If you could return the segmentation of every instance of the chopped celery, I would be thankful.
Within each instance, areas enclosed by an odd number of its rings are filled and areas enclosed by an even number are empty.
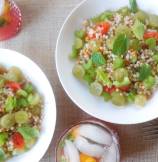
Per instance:
[[[114,81],[113,84],[114,85],[117,87],[121,87],[129,85],[131,83],[128,77],[124,77],[123,81],[119,82],[120,81]]]
[[[156,15],[154,15],[150,14],[149,17],[149,26],[156,28],[158,27],[158,16]]]
[[[0,148],[2,146],[7,142],[8,138],[8,133],[4,132],[1,132],[0,135]]]
[[[106,61],[103,55],[99,52],[94,52],[91,57],[92,59],[93,64],[97,66],[100,66],[105,64],[106,62]]]
[[[121,57],[117,57],[117,59],[116,57],[113,63],[113,68],[116,69],[120,68],[124,66],[124,61]]]
[[[143,23],[142,23],[138,20],[136,20],[132,28],[132,30],[135,35],[137,39],[142,40],[144,35],[145,29],[145,27]]]
[[[115,81],[117,81],[122,82],[126,76],[127,78],[128,76],[128,71],[124,68],[120,68],[114,71],[112,76]]]
[[[135,18],[139,20],[143,23],[145,23],[145,21],[149,19],[148,15],[143,11],[139,10],[135,15]]]
[[[15,118],[14,114],[8,114],[4,115],[2,118],[1,116],[0,123],[1,127],[4,128],[12,128],[10,127],[14,126],[15,122]]]
[[[130,9],[127,7],[122,7],[122,8],[118,10],[118,14],[119,12],[122,16],[126,16],[130,14]]]
[[[135,100],[135,93],[131,92],[129,94],[128,92],[127,99],[128,103],[133,103]]]
[[[81,39],[83,39],[85,36],[85,31],[81,29],[82,30],[79,30],[75,31],[75,36]]]
[[[100,83],[96,82],[92,82],[94,83],[91,83],[90,87],[90,91],[93,95],[100,96],[101,95],[103,91],[103,87]]]
[[[28,93],[32,93],[34,89],[32,84],[30,83],[26,83],[24,87],[24,90]]]
[[[6,112],[10,112],[17,106],[17,102],[16,97],[10,96],[6,99],[5,104],[5,110]]]
[[[131,39],[129,44],[129,48],[134,50],[139,51],[141,49],[141,45],[139,40],[137,39]]]
[[[40,102],[40,98],[39,94],[35,93],[36,94],[31,94],[27,97],[29,98],[27,99],[29,104],[33,106],[35,106],[39,104]]]
[[[72,72],[75,77],[79,79],[82,79],[84,77],[85,73],[85,68],[84,70],[83,66],[79,65],[76,64],[73,68]]]
[[[27,97],[28,93],[27,95],[27,92],[24,90],[21,89],[17,91],[16,94],[16,95],[24,97]]]
[[[147,100],[147,97],[143,95],[136,95],[135,98],[135,104],[139,106],[144,106]]]
[[[146,89],[150,89],[153,88],[154,84],[155,86],[156,80],[153,76],[150,76],[146,79],[145,79],[143,83]]]
[[[118,106],[124,106],[126,103],[126,99],[124,95],[119,92],[113,92],[112,95],[112,99],[111,99],[113,104],[117,105]]]
[[[149,38],[145,40],[145,42],[148,46],[150,49],[154,49],[156,46],[156,39],[154,38]]]
[[[96,80],[100,82],[105,86],[112,86],[112,83],[108,77],[108,74],[104,72],[104,71],[100,66],[98,69],[97,67],[96,74]]]
[[[103,96],[105,101],[109,101],[111,99],[111,95],[109,93],[105,92],[103,92],[102,96]]]
[[[92,66],[92,59],[89,59],[87,63],[83,65],[83,66],[85,70],[89,70]]]
[[[83,47],[83,43],[82,39],[78,38],[76,38],[74,44],[75,49],[77,49],[77,50],[82,48]]]
[[[27,107],[29,105],[27,99],[28,98],[18,98],[17,101],[17,106],[18,108]]]

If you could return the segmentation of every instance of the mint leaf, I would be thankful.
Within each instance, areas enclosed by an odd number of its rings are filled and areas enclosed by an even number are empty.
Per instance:
[[[135,35],[137,39],[142,40],[144,35],[145,29],[144,24],[142,23],[138,20],[136,20],[132,28],[132,30]]]
[[[105,58],[103,56],[100,52],[94,52],[92,55],[92,60],[93,64],[97,65],[95,66],[100,66],[105,64],[106,62]]]
[[[128,49],[129,44],[129,40],[127,36],[124,34],[122,33],[118,35],[115,40],[113,46],[113,53],[116,55],[124,55],[125,53]]]
[[[135,13],[136,13],[138,9],[136,0],[129,0],[130,4],[131,11]]]
[[[142,81],[148,78],[151,74],[151,66],[147,64],[145,64],[141,66],[139,70],[139,80]]]

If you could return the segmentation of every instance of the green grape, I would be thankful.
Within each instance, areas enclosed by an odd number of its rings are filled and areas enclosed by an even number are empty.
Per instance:
[[[83,47],[83,43],[82,39],[78,38],[76,38],[74,44],[75,48],[77,49],[81,49]]]
[[[24,86],[24,90],[28,93],[32,93],[34,90],[33,85],[30,83],[26,83]]]
[[[91,83],[90,87],[90,91],[93,95],[100,96],[101,95],[103,91],[103,87],[100,83],[96,82],[92,82],[94,83]]]
[[[14,114],[8,114],[4,115],[2,118],[1,116],[0,123],[1,127],[2,125],[2,128],[9,128],[13,126],[14,126],[15,122],[15,118]]]
[[[29,95],[27,101],[28,99],[28,102],[31,106],[35,106],[39,104],[41,99],[39,95],[40,94],[34,93],[36,94],[31,94]]]
[[[113,74],[113,79],[120,82],[124,80],[125,77],[128,77],[128,71],[127,70],[123,68],[118,68],[120,69],[115,70]]]
[[[79,79],[82,79],[83,78],[85,74],[85,70],[84,70],[83,66],[79,65],[75,65],[73,68],[72,72],[75,77]]]
[[[150,76],[146,79],[145,79],[143,83],[146,89],[150,89],[154,86],[156,81],[154,77],[152,76]]]
[[[127,96],[127,99],[128,103],[133,103],[135,100],[135,93],[130,92]]]
[[[124,95],[122,94],[119,93],[121,92],[113,92],[112,95],[112,99],[111,99],[113,104],[117,105],[118,106],[124,106],[126,103],[126,99]]]
[[[113,93],[112,94],[112,99],[111,99],[113,104],[117,105],[118,106],[124,106],[126,104],[126,100],[125,96],[121,95],[120,92],[115,92]]]
[[[15,113],[15,119],[16,123],[21,124],[27,123],[29,119],[28,114],[26,111],[19,111]]]
[[[85,37],[85,33],[86,34],[84,30],[78,30],[76,31],[75,32],[75,36],[81,39],[83,39]]]
[[[143,95],[137,95],[135,98],[135,104],[139,106],[144,106],[147,100],[147,97]]]

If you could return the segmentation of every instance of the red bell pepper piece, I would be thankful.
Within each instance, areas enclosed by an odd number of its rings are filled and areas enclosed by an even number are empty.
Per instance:
[[[7,82],[6,85],[6,87],[12,89],[13,91],[17,91],[17,90],[21,89],[21,85],[19,83],[15,82]]]
[[[158,32],[153,32],[155,31],[151,32],[146,32],[144,35],[144,39],[153,38],[158,39]]]
[[[16,149],[24,149],[25,144],[23,136],[19,133],[17,132],[15,132],[12,136],[12,140],[13,144]]]
[[[110,94],[114,92],[115,90],[116,92],[116,87],[114,86],[110,87],[106,86],[104,86],[103,90],[104,88],[104,92],[110,93]]]

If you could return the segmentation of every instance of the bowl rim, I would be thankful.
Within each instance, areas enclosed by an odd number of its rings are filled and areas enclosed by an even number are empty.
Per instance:
[[[32,59],[25,55],[21,53],[14,50],[9,49],[5,48],[0,48],[0,51],[4,52],[3,51],[10,53],[9,56],[12,53],[14,53],[14,55],[18,55],[16,56],[23,58],[21,59],[26,60],[35,66],[36,66],[36,67],[40,72],[47,83],[48,87],[49,86],[51,94],[51,102],[49,103],[53,104],[54,110],[53,108],[54,114],[54,118],[55,116],[53,126],[50,137],[49,138],[49,142],[48,140],[46,147],[45,145],[45,149],[42,152],[38,157],[35,158],[37,158],[36,162],[39,162],[45,154],[47,151],[50,145],[54,135],[56,126],[57,116],[57,110],[55,97],[53,89],[51,84],[48,78],[47,77],[47,76],[43,71],[38,65],[37,63],[32,60]],[[16,157],[17,156],[13,156],[12,158],[8,159],[7,161],[11,162],[13,160],[11,159]],[[44,109],[43,113],[47,112],[45,110],[45,106]],[[28,150],[29,151],[31,151],[32,148]],[[39,138],[37,140],[41,138],[39,136]],[[21,156],[24,154],[20,154]],[[28,74],[29,73],[25,74],[28,75]],[[38,87],[37,88],[38,90]]]

